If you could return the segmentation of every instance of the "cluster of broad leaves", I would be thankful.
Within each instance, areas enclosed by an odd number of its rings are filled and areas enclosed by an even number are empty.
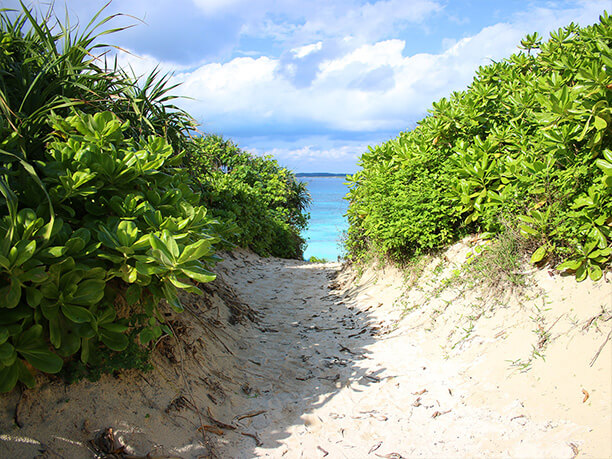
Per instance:
[[[40,20],[24,6],[22,12],[0,11],[0,391],[10,391],[19,380],[31,388],[36,370],[57,374],[68,361],[91,366],[101,361],[99,357],[140,346],[144,349],[170,330],[164,321],[166,304],[181,312],[180,290],[200,294],[197,284],[214,280],[215,246],[240,230],[238,242],[260,248],[258,239],[265,240],[267,251],[285,256],[297,256],[300,242],[298,230],[306,223],[303,210],[305,191],[291,186],[291,175],[271,160],[251,158],[239,152],[215,159],[242,171],[224,184],[208,187],[218,179],[218,167],[206,159],[207,140],[193,140],[194,119],[173,105],[167,76],[160,79],[156,72],[139,81],[114,65],[108,66],[98,50],[100,37],[117,29],[96,32],[112,18],[99,19],[97,14],[82,33],[47,14]],[[215,207],[219,216],[231,216],[235,223],[214,221],[204,205]],[[223,189],[251,186],[242,200],[239,193]],[[268,227],[282,221],[286,225],[271,236]],[[197,174],[190,174],[189,167],[197,164]],[[184,151],[189,151],[190,164],[185,163]],[[205,203],[199,188],[207,189]],[[270,247],[285,247],[281,254]]]
[[[55,373],[61,369],[64,359],[77,353],[85,364],[91,348],[100,342],[114,351],[121,351],[129,345],[125,333],[129,326],[139,326],[141,344],[159,338],[164,330],[164,318],[157,305],[163,297],[177,312],[183,310],[177,289],[200,292],[191,281],[208,282],[216,276],[206,267],[216,261],[213,245],[217,240],[205,208],[199,205],[199,196],[190,190],[187,172],[171,165],[178,160],[166,140],[153,136],[143,139],[126,138],[123,133],[128,127],[108,111],[92,115],[79,113],[64,119],[59,117],[53,119],[55,141],[48,142],[43,159],[30,164],[14,149],[10,137],[2,143],[3,164],[0,170],[0,187],[9,212],[0,221],[0,343],[0,391],[10,390],[18,379],[30,386],[34,381],[23,361],[44,372]],[[123,304],[132,312],[119,317],[117,309]]]
[[[200,185],[204,203],[213,216],[224,222],[233,223],[233,231],[226,229],[224,233],[234,233],[228,236],[231,242],[250,249],[263,256],[269,255],[286,258],[302,258],[304,245],[304,241],[300,234],[307,224],[309,216],[306,210],[310,202],[310,197],[304,183],[298,181],[292,171],[282,167],[271,157],[258,157],[241,150],[231,141],[216,135],[208,135],[194,140],[187,152],[187,161],[192,176]]]
[[[537,34],[529,35],[521,42],[522,51],[503,61],[480,68],[468,89],[434,103],[430,115],[419,122],[416,128],[388,142],[370,149],[360,159],[361,170],[350,178],[348,252],[354,260],[373,250],[399,260],[424,251],[444,247],[468,232],[479,231],[499,233],[504,225],[513,225],[538,248],[530,255],[533,263],[555,263],[558,269],[575,273],[578,281],[588,277],[598,281],[611,258],[612,185],[612,19],[604,12],[598,24],[583,28],[572,24],[550,34],[550,39],[545,44]]]

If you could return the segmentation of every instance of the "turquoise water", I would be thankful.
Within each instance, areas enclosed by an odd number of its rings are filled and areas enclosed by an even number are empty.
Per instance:
[[[349,227],[345,215],[349,202],[343,199],[349,188],[344,184],[346,181],[345,177],[300,177],[299,179],[307,184],[312,200],[310,211],[311,216],[308,230],[303,234],[308,244],[304,254],[304,259],[308,260],[312,255],[330,261],[336,261],[343,253],[340,243],[341,234]]]

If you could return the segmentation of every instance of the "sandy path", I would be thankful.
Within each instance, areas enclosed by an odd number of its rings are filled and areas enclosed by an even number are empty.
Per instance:
[[[401,274],[391,269],[365,271],[361,277],[337,264],[317,264],[260,257],[236,250],[217,266],[219,277],[203,297],[186,296],[187,312],[168,316],[177,334],[157,342],[153,359],[155,370],[145,374],[135,371],[103,376],[99,382],[84,381],[68,386],[58,379],[42,377],[37,388],[0,397],[0,458],[35,457],[92,458],[121,447],[128,457],[235,458],[270,457],[278,458],[537,457],[612,457],[612,343],[607,343],[593,367],[588,364],[608,333],[612,322],[612,291],[610,283],[582,284],[539,273],[544,292],[502,303],[471,290],[463,293],[438,288],[470,249],[459,243],[417,275],[417,282],[408,289]],[[529,362],[530,371],[509,372],[509,360],[526,359],[536,347],[545,358]],[[112,426],[117,443],[105,450],[95,438]],[[248,321],[249,307],[256,312],[257,321]]]
[[[398,308],[392,304],[400,294],[401,278],[380,276],[358,284],[345,275],[333,280],[339,273],[339,264],[319,265],[275,259],[266,263],[250,262],[240,268],[234,265],[237,293],[261,314],[260,332],[246,337],[247,345],[239,354],[254,395],[239,407],[245,412],[266,412],[242,421],[263,443],[254,449],[252,439],[224,440],[219,445],[222,457],[385,457],[573,457],[582,446],[584,436],[591,428],[554,415],[543,406],[530,411],[525,405],[526,392],[543,390],[531,381],[519,380],[501,389],[493,377],[489,382],[475,379],[477,373],[468,371],[473,362],[447,358],[422,330],[411,330],[409,322],[399,322]],[[610,422],[609,391],[590,414],[603,417],[603,444],[595,445],[595,456],[606,457],[611,453],[604,423]],[[612,355],[606,350],[604,361]]]

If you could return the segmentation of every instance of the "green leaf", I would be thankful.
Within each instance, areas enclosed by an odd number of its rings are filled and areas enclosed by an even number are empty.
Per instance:
[[[78,255],[78,253],[82,251],[85,247],[86,243],[84,239],[77,237],[73,237],[67,241],[65,245],[67,249],[67,252],[74,255]]]
[[[36,241],[19,241],[16,246],[18,250],[18,255],[14,263],[14,266],[20,266],[32,257],[35,251],[36,247]]]
[[[15,386],[17,382],[19,375],[19,368],[16,363],[12,365],[4,368],[0,370],[0,391],[5,393],[11,391]]]
[[[4,270],[9,271],[11,264],[7,257],[3,257],[5,256],[0,255],[0,268],[1,266]]]
[[[582,263],[578,268],[575,273],[576,280],[577,282],[581,282],[586,279],[587,275],[587,267],[586,263]]]
[[[194,286],[192,284],[183,282],[178,279],[174,274],[170,274],[169,276],[168,274],[168,280],[176,287],[180,289],[188,289]]]
[[[121,333],[123,333],[129,329],[130,328],[126,325],[119,323],[106,323],[101,325],[101,328],[110,332]]]
[[[61,338],[61,345],[57,351],[60,356],[67,357],[74,355],[75,353],[79,351],[81,344],[81,338],[75,333],[71,330],[64,329]]]
[[[161,256],[159,257],[161,261],[165,264],[169,266],[174,266],[175,261],[176,261],[171,251],[162,240],[155,235],[151,233],[150,238],[151,247],[159,252]],[[173,243],[176,245],[176,242]]]
[[[26,305],[23,304],[13,309],[5,309],[1,310],[0,317],[0,325],[13,325],[21,321],[23,319],[32,317],[32,309]]]
[[[120,222],[117,228],[117,237],[121,245],[125,247],[130,247],[138,238],[138,229],[136,225],[133,221],[124,221],[126,220]]]
[[[88,362],[90,353],[90,338],[82,338],[81,341],[81,353],[80,358],[82,363],[85,364]]]
[[[213,273],[204,268],[199,262],[189,262],[191,263],[184,264],[180,266],[181,272],[190,278],[202,283],[211,282],[216,278],[216,274]]]
[[[120,246],[120,242],[116,238],[105,226],[100,226],[100,229],[98,231],[98,238],[103,245],[111,249],[115,249]]]
[[[540,246],[532,255],[530,261],[533,265],[541,261],[546,255],[548,251],[546,246]]]
[[[124,334],[102,329],[100,331],[100,339],[106,346],[112,350],[117,351],[122,351],[126,349],[128,345],[128,338]]]
[[[35,379],[31,372],[26,367],[20,359],[16,363],[18,370],[18,379],[23,383],[29,388],[31,389],[35,387],[36,383]]]
[[[109,307],[100,313],[98,313],[98,318],[97,316],[96,322],[100,325],[109,323],[113,322],[116,318],[116,312],[113,308]]]
[[[178,263],[184,263],[189,261],[198,260],[202,257],[210,252],[211,246],[210,242],[206,239],[202,239],[194,243],[189,245],[184,248],[178,260]]]
[[[9,280],[9,284],[4,287],[0,289],[0,308],[6,308],[10,309],[14,308],[18,305],[21,298],[21,292],[22,288],[18,279],[12,276]]]
[[[157,274],[158,275],[162,275],[169,271],[167,268],[158,266],[158,265],[150,263],[144,263],[137,260],[135,267],[139,274],[146,275],[148,276]]]
[[[38,346],[36,347],[32,347],[28,349],[18,349],[19,353],[34,367],[46,373],[50,373],[52,374],[57,373],[62,369],[63,361],[60,357],[43,346]]]
[[[19,337],[16,345],[19,349],[22,348],[28,349],[27,348],[30,344],[39,340],[42,336],[43,332],[43,328],[41,324],[36,324],[26,331],[22,333]]]
[[[162,290],[164,294],[164,297],[170,306],[177,312],[183,312],[184,308],[179,299],[175,287],[170,284],[166,283],[162,286]]]
[[[71,302],[76,304],[89,306],[94,305],[100,302],[104,295],[104,289],[106,285],[106,281],[99,279],[88,279],[78,284],[77,290],[72,297]]]
[[[601,279],[603,275],[602,269],[597,265],[590,265],[588,269],[589,277],[590,277],[592,281],[597,281]]]
[[[62,330],[60,326],[60,322],[58,317],[51,319],[50,318],[48,328],[49,326],[49,338],[50,342],[56,349],[61,347],[62,341]]]
[[[598,159],[597,161],[596,159],[596,165],[603,171],[605,175],[610,176],[612,176],[612,163],[602,159]]]
[[[561,271],[564,270],[568,269],[574,271],[576,271],[583,263],[579,260],[569,260],[564,262],[557,266],[557,270]]]
[[[137,303],[141,297],[142,291],[142,289],[139,285],[135,284],[131,284],[127,289],[125,294],[125,298],[128,305],[133,305]]]
[[[57,246],[53,247],[50,247],[43,250],[40,253],[41,256],[51,258],[58,258],[62,256],[66,253],[67,249],[67,247],[63,246]]]
[[[43,297],[42,292],[38,288],[34,287],[26,287],[26,300],[29,306],[35,308],[40,305],[41,301]]]
[[[65,317],[75,323],[88,323],[94,321],[95,319],[92,313],[87,309],[83,307],[74,305],[65,304],[60,307]]]
[[[607,126],[607,122],[602,118],[598,116],[595,116],[594,127],[595,125],[596,129],[600,131],[605,129]]]
[[[103,253],[99,253],[97,257],[108,260],[116,264],[121,264],[125,260],[123,256],[113,254]]]
[[[13,345],[8,342],[4,342],[4,343],[0,345],[0,362],[5,366],[9,366],[13,364],[17,358],[17,354],[15,349]]]
[[[522,224],[519,226],[521,233],[525,236],[530,236],[528,235],[535,236],[539,236],[539,232],[533,228],[527,225]]]
[[[25,272],[19,276],[19,280],[23,283],[27,282],[31,282],[37,284],[43,283],[47,280],[49,276],[46,272],[45,266],[37,266]]]
[[[155,339],[155,336],[151,328],[147,327],[143,328],[139,334],[139,338],[142,344],[146,345],[150,342]]]

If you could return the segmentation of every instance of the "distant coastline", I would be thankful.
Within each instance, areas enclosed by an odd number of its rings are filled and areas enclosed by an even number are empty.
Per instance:
[[[315,173],[296,173],[295,176],[298,177],[345,177],[351,174],[339,173],[331,173],[321,172],[317,172]]]

